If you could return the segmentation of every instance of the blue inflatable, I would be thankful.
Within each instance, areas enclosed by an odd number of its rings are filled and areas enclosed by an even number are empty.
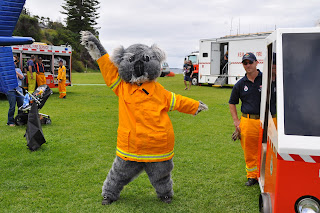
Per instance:
[[[11,47],[3,47],[6,46],[15,45],[30,44],[34,41],[32,38],[24,37],[17,37],[11,36],[14,30],[19,17],[25,3],[25,0],[0,0],[0,92],[5,93],[17,87],[18,86],[14,63],[13,60],[13,55]]]

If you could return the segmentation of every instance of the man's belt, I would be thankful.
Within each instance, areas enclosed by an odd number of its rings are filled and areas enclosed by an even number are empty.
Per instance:
[[[246,118],[255,119],[260,119],[260,115],[250,114],[248,114],[242,113],[242,116]]]

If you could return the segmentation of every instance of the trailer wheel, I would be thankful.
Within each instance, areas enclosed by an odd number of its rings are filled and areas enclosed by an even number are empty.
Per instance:
[[[270,213],[272,212],[271,201],[270,195],[267,193],[261,193],[259,199],[259,209],[260,213]]]
[[[193,83],[191,84],[195,86],[198,85],[198,77],[197,76],[193,76],[191,82]]]

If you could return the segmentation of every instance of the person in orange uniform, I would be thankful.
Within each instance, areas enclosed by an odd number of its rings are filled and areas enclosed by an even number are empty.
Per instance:
[[[242,59],[242,63],[244,68],[247,74],[235,84],[232,91],[229,102],[230,111],[233,119],[236,130],[241,133],[241,145],[244,152],[244,156],[246,164],[247,179],[246,186],[251,186],[257,183],[258,167],[258,146],[259,136],[260,114],[261,91],[262,85],[262,73],[257,69],[258,61],[253,53],[246,53]],[[239,104],[239,98],[242,102],[241,109],[242,114],[240,122],[237,113],[236,104]]]
[[[61,98],[65,99],[66,97],[66,68],[63,64],[63,60],[59,60],[58,76],[57,79],[59,83],[58,82],[58,87],[60,95],[59,98]]]
[[[40,86],[46,84],[45,70],[44,66],[42,62],[42,58],[40,56],[38,59],[38,62],[36,63],[35,64],[37,71],[37,85]]]
[[[201,111],[207,109],[207,106],[201,102],[167,91],[155,79],[160,76],[161,68],[161,62],[165,59],[165,55],[160,49],[155,46],[150,47],[140,44],[132,45],[126,49],[120,48],[115,51],[111,60],[109,56],[97,38],[89,32],[82,32],[82,43],[87,49],[92,58],[97,61],[106,84],[119,97],[119,122],[116,154],[117,156],[102,188],[103,205],[108,205],[119,199],[120,193],[124,186],[133,180],[141,171],[145,170],[149,177],[150,182],[156,190],[158,196],[164,203],[170,203],[173,195],[171,172],[173,168],[174,144],[175,138],[172,124],[168,115],[169,111],[177,110],[184,113],[195,115]]]

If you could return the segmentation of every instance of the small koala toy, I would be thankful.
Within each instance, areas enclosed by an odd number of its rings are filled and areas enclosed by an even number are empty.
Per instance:
[[[147,174],[151,183],[155,189],[158,197],[162,201],[166,203],[171,203],[173,195],[173,182],[171,178],[171,172],[173,168],[174,142],[174,133],[172,124],[168,115],[169,111],[177,110],[184,113],[196,115],[203,110],[209,109],[204,103],[165,90],[156,80],[161,75],[161,64],[165,59],[165,53],[155,45],[149,46],[141,44],[134,44],[125,49],[123,46],[115,49],[111,58],[107,52],[103,47],[98,39],[91,33],[84,30],[81,34],[81,44],[85,46],[92,58],[97,61],[106,84],[118,97],[119,103],[119,124],[117,132],[117,140],[116,157],[103,185],[102,190],[102,205],[108,205],[119,199],[121,190],[131,181],[144,170]]]

